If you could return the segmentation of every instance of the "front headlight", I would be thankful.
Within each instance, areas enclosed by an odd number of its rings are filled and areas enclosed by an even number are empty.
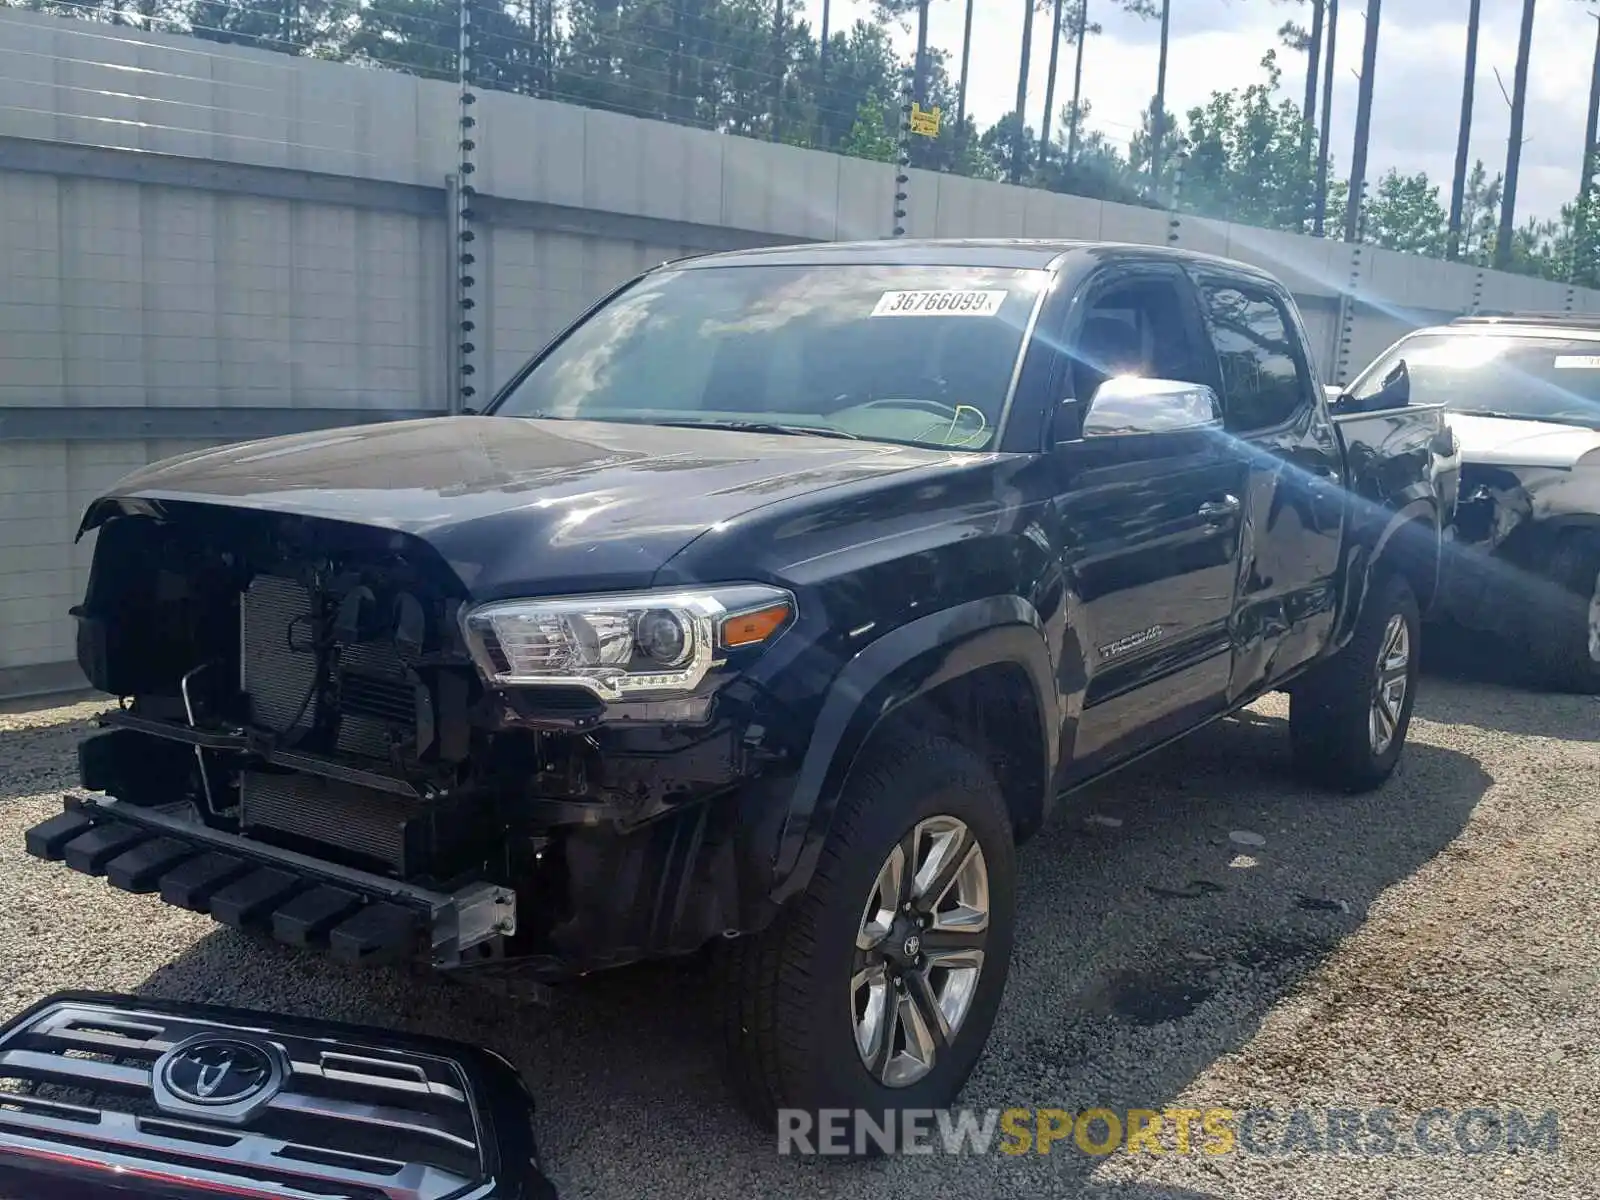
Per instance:
[[[605,700],[618,700],[642,694],[689,693],[731,653],[754,650],[770,641],[789,624],[795,613],[794,597],[786,591],[756,584],[713,588],[503,601],[467,610],[461,619],[467,645],[486,682],[500,686],[560,686],[585,688]]]

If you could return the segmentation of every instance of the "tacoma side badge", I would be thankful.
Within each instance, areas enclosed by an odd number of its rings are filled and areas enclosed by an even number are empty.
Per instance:
[[[1160,640],[1164,631],[1162,626],[1158,624],[1103,645],[1096,648],[1102,660],[1108,660]]]

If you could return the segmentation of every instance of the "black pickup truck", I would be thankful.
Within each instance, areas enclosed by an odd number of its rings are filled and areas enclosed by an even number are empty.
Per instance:
[[[136,471],[84,514],[99,540],[78,621],[80,663],[95,687],[124,699],[80,747],[82,792],[26,838],[31,853],[262,934],[358,962],[410,955],[449,970],[523,970],[545,979],[710,947],[726,972],[727,1028],[741,1090],[753,1108],[902,1108],[948,1104],[972,1069],[997,1013],[1013,940],[1016,846],[1038,830],[1058,796],[1273,690],[1289,690],[1294,758],[1315,779],[1348,790],[1377,787],[1396,767],[1416,692],[1419,611],[1432,600],[1440,556],[1442,412],[1423,406],[1331,416],[1292,299],[1271,276],[1235,262],[1160,248],[1046,241],[900,241],[784,248],[706,257],[656,268],[606,297],[518,373],[482,413],[312,433],[199,452]]]

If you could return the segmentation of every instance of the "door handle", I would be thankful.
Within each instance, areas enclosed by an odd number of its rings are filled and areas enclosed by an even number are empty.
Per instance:
[[[1230,494],[1223,496],[1220,500],[1209,501],[1201,505],[1197,511],[1199,517],[1208,522],[1219,522],[1238,513],[1242,507],[1238,498]]]

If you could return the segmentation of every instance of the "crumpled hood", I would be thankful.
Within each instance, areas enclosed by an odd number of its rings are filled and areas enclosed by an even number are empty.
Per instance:
[[[772,503],[842,484],[972,460],[971,454],[810,437],[579,421],[465,416],[405,421],[305,433],[205,450],[162,461],[129,474],[86,512],[82,529],[94,528],[116,511],[171,502],[216,505],[348,522],[410,534],[432,546],[477,598],[490,599],[523,592],[645,586],[667,560],[718,524]]]
[[[1446,418],[1458,437],[1464,462],[1485,465],[1571,467],[1587,452],[1600,450],[1600,431],[1551,422],[1449,413]]]

